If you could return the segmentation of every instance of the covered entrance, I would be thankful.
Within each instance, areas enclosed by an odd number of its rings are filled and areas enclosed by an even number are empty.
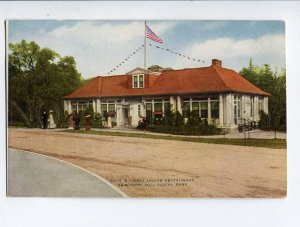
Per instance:
[[[122,127],[133,127],[133,128],[137,127],[138,123],[142,118],[142,114],[144,110],[142,103],[138,102],[139,103],[134,102],[134,103],[121,103],[117,105],[117,125]]]
[[[130,117],[130,105],[123,105],[122,107],[123,123],[122,125],[124,126],[128,126],[128,122],[130,121],[128,121]]]
[[[117,106],[117,125],[120,126],[126,126],[127,128],[128,124],[128,120],[130,116],[130,105],[128,104],[120,104],[118,105]]]

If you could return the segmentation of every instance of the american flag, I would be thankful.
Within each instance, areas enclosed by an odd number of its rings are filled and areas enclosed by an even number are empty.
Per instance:
[[[159,43],[163,43],[162,39],[157,36],[146,24],[146,36],[147,38]]]

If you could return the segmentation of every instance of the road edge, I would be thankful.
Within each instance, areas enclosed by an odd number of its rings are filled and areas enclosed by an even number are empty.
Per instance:
[[[33,152],[26,150],[19,149],[8,147],[7,150],[7,152],[9,152],[8,149],[15,151],[23,152],[41,156],[55,160],[62,162],[68,165],[70,165],[88,173],[88,174],[92,175],[97,178],[97,179],[102,181],[110,187],[117,192],[124,198],[129,198],[129,196],[114,185],[104,178],[84,168],[71,163],[57,158],[34,152]],[[112,197],[106,197],[109,198],[114,198]],[[7,162],[7,166],[8,168],[8,164]]]

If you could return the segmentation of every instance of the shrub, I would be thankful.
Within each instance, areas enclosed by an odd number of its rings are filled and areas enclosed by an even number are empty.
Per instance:
[[[185,124],[184,122],[184,118],[183,117],[180,113],[181,112],[176,111],[175,118],[175,124],[173,125],[177,126],[181,126]]]
[[[202,124],[201,119],[200,119],[198,111],[192,111],[190,114],[190,116],[187,122],[187,125],[192,126],[201,126]]]
[[[163,120],[161,116],[154,116],[153,120],[153,124],[156,125],[162,125],[163,124]]]
[[[94,116],[92,120],[92,127],[95,128],[102,128],[102,117],[100,113],[96,113],[95,115],[94,113]]]
[[[112,121],[112,127],[118,126],[116,125],[118,124],[114,121]]]
[[[171,109],[167,109],[165,112],[164,117],[162,119],[162,124],[165,125],[174,125],[175,123],[175,114],[172,110],[171,112]]]
[[[269,115],[265,113],[265,112],[261,110],[259,113],[260,117],[260,119],[258,123],[259,128],[262,129],[268,130],[266,129],[271,129],[271,127],[269,123]]]
[[[218,128],[214,125],[206,125],[196,126],[182,125],[178,126],[160,125],[151,125],[146,128],[147,131],[162,133],[172,134],[179,135],[211,135],[220,134],[222,130]]]

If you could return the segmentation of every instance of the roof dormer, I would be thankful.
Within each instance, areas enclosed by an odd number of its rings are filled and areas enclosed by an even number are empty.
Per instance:
[[[126,73],[128,75],[144,74],[147,74],[148,72],[148,70],[143,69],[139,67],[136,67],[136,68]]]
[[[144,69],[138,67],[132,70],[127,73],[126,72],[128,79],[128,84],[127,82],[128,88],[138,89],[139,88],[144,88],[146,87],[145,82],[146,80],[146,76],[144,75],[148,75],[148,71]]]

